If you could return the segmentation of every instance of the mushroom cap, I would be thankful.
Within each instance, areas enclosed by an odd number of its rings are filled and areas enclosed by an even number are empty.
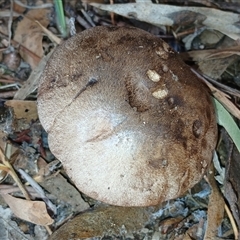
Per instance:
[[[62,163],[67,173],[79,190],[93,198],[110,204],[122,206],[150,206],[179,196],[200,181],[211,160],[217,137],[217,128],[213,104],[208,90],[169,46],[162,40],[142,30],[130,27],[109,27],[101,26],[86,30],[62,43],[51,56],[41,77],[38,95],[38,108],[39,118],[49,137],[49,145],[52,152]]]

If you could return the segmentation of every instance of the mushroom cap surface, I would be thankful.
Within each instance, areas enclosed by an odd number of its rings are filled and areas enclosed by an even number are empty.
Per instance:
[[[113,205],[126,206],[150,206],[179,196],[200,181],[211,161],[217,138],[217,127],[213,104],[207,87],[199,81],[189,68],[164,41],[140,29],[129,27],[106,27],[102,26],[86,30],[62,43],[55,51],[48,62],[40,80],[38,95],[38,108],[39,118],[49,137],[49,145],[52,152],[62,163],[67,173],[79,190],[93,198]]]

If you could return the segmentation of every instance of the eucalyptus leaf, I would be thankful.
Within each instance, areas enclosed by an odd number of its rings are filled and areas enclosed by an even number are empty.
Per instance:
[[[184,19],[186,19],[194,24],[200,24],[212,29],[219,31],[235,40],[239,39],[240,33],[240,29],[237,24],[239,20],[239,14],[234,13],[211,8],[201,7],[194,7],[178,6],[163,4],[154,4],[150,2],[145,0],[141,2],[138,0],[137,3],[115,4],[108,4],[90,3],[90,5],[105,11],[113,12],[117,14],[128,18],[132,18],[141,21],[147,22],[154,25],[159,26],[173,26],[177,24],[183,24]]]
[[[224,127],[232,139],[238,150],[240,153],[240,130],[233,118],[230,114],[225,108],[218,100],[214,98],[215,105],[216,107],[216,111],[218,122],[218,124]]]

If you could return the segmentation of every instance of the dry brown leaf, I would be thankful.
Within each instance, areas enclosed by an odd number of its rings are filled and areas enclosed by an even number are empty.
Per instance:
[[[216,79],[220,78],[222,74],[226,71],[227,67],[233,63],[237,58],[237,56],[232,56],[222,59],[217,59],[202,61],[198,63],[199,67],[200,70],[206,75],[214,79]]]
[[[210,170],[209,169],[208,181],[210,186],[212,190],[209,198],[208,211],[208,215],[206,231],[204,236],[204,240],[211,240],[216,238],[217,234],[218,227],[219,227],[223,219],[224,215],[224,207],[225,203],[223,197],[218,188],[216,181],[214,177],[214,168],[212,163]]]
[[[181,53],[180,55],[185,59],[189,59],[189,57],[199,65],[199,70],[200,68],[201,72],[210,77],[216,79],[220,77],[227,68],[230,65],[237,59],[237,55],[240,55],[240,47],[239,43],[230,39],[228,41],[226,40],[224,44],[220,48],[208,50],[202,50],[190,51],[186,53]],[[230,44],[231,46],[227,46],[225,45]]]
[[[7,133],[0,130],[0,148],[5,150],[6,148],[7,143],[5,142],[7,142],[6,138],[7,140]],[[8,174],[6,171],[0,169],[0,183],[4,181],[4,180]],[[0,159],[0,164],[2,163]]]
[[[239,119],[240,119],[240,111],[230,100],[230,96],[216,88],[210,83],[203,78],[199,73],[192,69],[191,69],[199,78],[203,80],[210,89],[211,90],[213,95],[216,99],[222,103],[222,104],[231,114]]]
[[[45,226],[52,224],[54,221],[49,215],[47,212],[46,206],[44,202],[38,201],[31,201],[18,198],[16,198],[8,194],[1,194],[2,196],[13,212],[17,217],[35,224]]]
[[[13,100],[12,100],[9,100],[5,102],[5,106],[11,107],[13,109],[14,115],[14,119],[25,119],[28,121],[26,122],[31,122],[33,120],[37,120],[38,116],[36,102],[34,101]]]
[[[39,21],[45,28],[49,23],[49,19],[48,15],[50,14],[50,9],[32,9],[34,10],[29,10],[22,20],[18,23],[15,33],[14,40],[16,41],[32,52],[40,58],[43,56],[44,52],[43,53],[42,41],[43,33],[41,28],[35,21],[35,20]],[[39,61],[39,59],[34,57],[26,52],[24,52],[20,49],[20,53],[25,61],[29,63],[33,69],[38,65]]]
[[[21,14],[25,12],[23,11],[26,11],[26,8],[22,6],[21,6],[14,1],[13,6],[13,11]]]
[[[50,39],[52,40],[50,41],[56,42],[54,43],[60,44],[62,40],[55,35],[45,27],[38,21],[35,22],[41,27],[43,31],[49,38]]]
[[[239,119],[240,119],[240,111],[233,102],[230,101],[230,97],[226,94],[216,88],[212,85],[211,84],[207,84],[210,88],[215,98],[221,102],[222,104],[231,114]]]
[[[240,55],[240,45],[236,46],[228,47],[220,49],[216,49],[202,50],[190,51],[187,53],[193,60],[198,62],[200,61],[207,60],[220,59],[229,57],[233,55]]]

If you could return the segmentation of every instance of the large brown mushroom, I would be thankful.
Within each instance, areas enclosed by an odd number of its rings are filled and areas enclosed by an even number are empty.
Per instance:
[[[38,98],[38,109],[40,121],[48,133],[50,148],[52,152],[62,163],[67,173],[79,190],[93,198],[110,204],[122,206],[144,206],[155,205],[163,201],[177,197],[196,184],[203,176],[212,158],[213,151],[216,143],[217,129],[213,104],[208,90],[182,61],[174,51],[162,40],[142,30],[130,27],[96,27],[84,31],[66,41],[57,48],[48,63],[41,77]]]

